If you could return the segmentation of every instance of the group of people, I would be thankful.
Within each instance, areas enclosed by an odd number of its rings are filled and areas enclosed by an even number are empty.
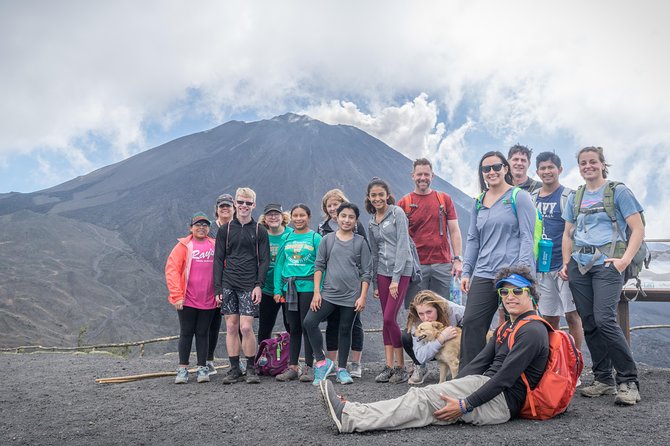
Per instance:
[[[526,392],[521,376],[524,371],[533,387],[541,377],[548,357],[547,331],[542,324],[529,323],[520,329],[511,351],[503,339],[485,340],[495,314],[510,327],[527,314],[539,312],[556,330],[563,315],[578,348],[585,338],[593,361],[594,382],[579,391],[588,397],[616,394],[616,404],[633,405],[640,401],[636,366],[629,347],[615,317],[625,271],[644,238],[642,207],[625,185],[607,181],[608,167],[601,147],[585,147],[576,156],[585,185],[576,193],[560,184],[561,160],[554,152],[543,152],[536,157],[536,171],[541,183],[528,177],[532,150],[515,144],[506,157],[496,150],[483,155],[478,166],[481,194],[474,200],[464,252],[455,206],[448,194],[430,189],[434,174],[429,159],[417,159],[413,165],[414,191],[396,202],[388,183],[376,177],[367,186],[364,209],[371,215],[366,232],[358,208],[337,188],[326,193],[322,199],[323,220],[316,231],[310,229],[312,214],[307,204],[296,204],[286,213],[280,204],[268,203],[257,223],[251,215],[257,201],[254,190],[239,187],[234,196],[223,194],[217,199],[214,223],[199,211],[190,220],[190,236],[180,239],[167,260],[166,276],[171,302],[178,311],[180,326],[178,383],[187,382],[191,341],[196,338],[198,382],[207,381],[214,372],[213,355],[223,315],[226,325],[226,344],[230,366],[221,382],[231,384],[244,378],[248,384],[260,382],[253,365],[258,342],[270,337],[280,309],[290,338],[290,366],[275,378],[280,381],[301,380],[318,385],[334,422],[342,433],[374,429],[394,429],[461,420],[477,424],[499,423],[517,416]],[[327,376],[333,372],[338,382],[347,385],[360,375],[364,335],[359,315],[367,305],[368,288],[381,303],[385,367],[374,379],[379,382],[423,384],[428,364],[443,344],[457,335],[456,327],[462,328],[460,373],[449,382],[412,390],[400,399],[372,404],[346,403],[336,395]],[[554,242],[549,272],[538,272],[534,250],[537,212],[542,216],[544,236]],[[436,341],[425,344],[412,335],[417,324],[437,320],[446,326]],[[449,300],[452,277],[460,277],[460,290],[468,295],[465,306]],[[397,319],[403,305],[410,310],[405,331],[401,329]],[[406,352],[414,364],[411,377],[403,361]],[[617,213],[614,223],[605,210],[611,201]],[[319,325],[327,320],[325,351]],[[259,318],[257,340],[253,330],[254,316]],[[303,346],[305,364],[301,369],[298,359]],[[246,356],[246,375],[239,354]],[[412,411],[397,410],[408,405]]]

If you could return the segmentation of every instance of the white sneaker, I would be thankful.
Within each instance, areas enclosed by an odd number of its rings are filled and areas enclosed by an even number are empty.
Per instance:
[[[362,368],[360,362],[351,362],[349,368],[349,370],[351,377],[356,378],[361,378],[362,376]]]
[[[218,373],[214,365],[213,361],[208,361],[207,360],[206,365],[208,369],[209,375],[214,375]]]
[[[416,365],[412,374],[408,381],[408,384],[413,385],[418,385],[423,383],[428,372],[426,364],[421,365]]]

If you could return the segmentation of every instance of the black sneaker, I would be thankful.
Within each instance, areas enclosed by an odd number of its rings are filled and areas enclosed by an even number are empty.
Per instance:
[[[242,374],[239,368],[232,368],[227,371],[227,372],[223,377],[221,382],[224,384],[230,384],[238,382],[242,376]]]
[[[260,379],[254,367],[252,366],[253,367],[248,367],[246,371],[246,383],[249,384],[258,384],[260,383]]]
[[[330,420],[334,423],[337,433],[341,433],[342,429],[342,413],[346,403],[346,399],[344,397],[337,395],[330,380],[325,379],[319,382],[319,395],[328,415]]]

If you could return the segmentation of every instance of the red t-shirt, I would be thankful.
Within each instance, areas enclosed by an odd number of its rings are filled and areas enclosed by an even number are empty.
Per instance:
[[[451,252],[449,240],[447,223],[444,219],[446,214],[446,220],[457,220],[457,216],[453,202],[449,196],[443,192],[432,191],[429,195],[419,195],[413,192],[402,198],[398,204],[403,210],[407,207],[405,203],[411,204],[409,215],[409,234],[416,245],[421,264],[451,263]],[[445,206],[444,213],[440,213],[440,204],[437,193],[442,195]],[[440,236],[440,218],[442,218],[443,230],[444,235]]]

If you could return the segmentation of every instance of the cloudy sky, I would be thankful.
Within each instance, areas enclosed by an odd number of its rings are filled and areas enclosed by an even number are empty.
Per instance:
[[[649,235],[670,237],[659,225],[670,198],[670,187],[661,187],[663,175],[670,170],[670,35],[670,2],[660,1],[460,1],[256,1],[30,1],[0,1],[0,193],[12,191],[28,192],[46,188],[184,135],[210,128],[232,119],[252,121],[290,112],[304,113],[326,122],[351,124],[365,130],[410,157],[426,156],[434,160],[438,174],[468,193],[476,194],[476,164],[484,150],[505,150],[517,141],[540,151],[555,150],[565,161],[564,184],[579,185],[574,156],[579,148],[589,145],[604,146],[613,178],[627,182],[643,203],[650,221]]]

